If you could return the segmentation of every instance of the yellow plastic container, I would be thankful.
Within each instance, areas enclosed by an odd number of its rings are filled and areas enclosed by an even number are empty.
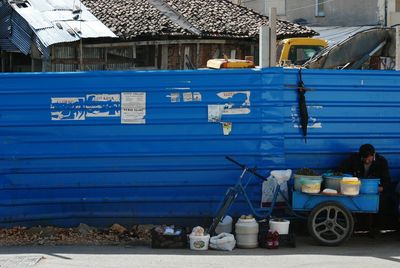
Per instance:
[[[340,189],[342,194],[344,195],[355,196],[359,194],[361,182],[357,179],[357,180],[352,179],[342,179],[342,181],[340,183]]]

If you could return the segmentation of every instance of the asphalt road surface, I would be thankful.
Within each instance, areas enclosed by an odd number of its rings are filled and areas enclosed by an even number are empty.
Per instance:
[[[196,268],[221,267],[225,268],[240,267],[246,268],[267,267],[380,267],[400,267],[400,238],[398,234],[382,234],[374,239],[368,237],[364,235],[355,235],[346,243],[338,247],[324,247],[316,245],[310,237],[297,237],[297,248],[282,247],[276,250],[260,249],[235,249],[231,252],[210,250],[202,252],[185,249],[178,250],[166,249],[152,249],[146,246],[131,246],[127,247],[111,246],[66,246],[0,247],[0,267],[29,267],[50,268],[66,267],[70,268],[79,267],[141,267],[158,268],[162,267],[173,268],[179,267]]]

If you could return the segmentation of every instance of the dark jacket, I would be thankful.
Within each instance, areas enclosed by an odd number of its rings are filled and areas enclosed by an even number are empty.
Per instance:
[[[380,178],[380,184],[383,188],[390,187],[391,181],[387,160],[382,156],[376,153],[375,159],[372,163],[368,171],[367,178]],[[364,173],[364,165],[359,154],[353,154],[347,159],[343,161],[338,170],[343,173],[347,173],[359,178],[365,178]]]

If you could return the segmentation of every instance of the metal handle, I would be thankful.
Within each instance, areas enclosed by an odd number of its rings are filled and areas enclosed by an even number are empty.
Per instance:
[[[255,171],[257,169],[253,168],[248,168],[244,165],[238,162],[234,159],[228,156],[225,156],[226,159],[237,165],[243,169],[244,170],[246,170],[254,175],[259,178],[265,181],[267,181],[267,179],[266,178]]]

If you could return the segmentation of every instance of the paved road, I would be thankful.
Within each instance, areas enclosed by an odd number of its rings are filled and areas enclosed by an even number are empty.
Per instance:
[[[240,267],[244,268],[269,267],[380,267],[400,267],[400,239],[393,235],[382,235],[374,240],[370,238],[359,235],[354,236],[345,244],[339,247],[323,247],[315,245],[310,237],[297,237],[297,248],[281,248],[277,250],[257,249],[236,249],[231,252],[212,251],[200,252],[185,250],[157,250],[142,246],[123,247],[103,246],[61,246],[51,247],[47,246],[25,247],[0,247],[0,267],[31,267],[46,268],[103,267],[135,267],[158,268],[163,267],[170,268],[183,267],[192,268],[221,267],[225,268]]]

